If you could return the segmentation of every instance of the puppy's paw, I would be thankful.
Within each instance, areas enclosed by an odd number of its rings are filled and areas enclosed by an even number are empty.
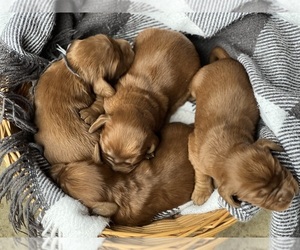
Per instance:
[[[102,112],[96,111],[91,107],[83,109],[79,112],[79,113],[82,120],[86,121],[84,122],[90,125],[94,123],[101,113]]]
[[[196,186],[192,194],[192,197],[191,197],[195,205],[201,205],[205,203],[209,198],[213,192],[213,188],[210,186],[208,186],[206,187],[197,188]]]
[[[92,212],[95,214],[106,217],[109,217],[113,215],[117,212],[119,207],[118,206],[116,203],[110,202],[96,202],[92,208]]]

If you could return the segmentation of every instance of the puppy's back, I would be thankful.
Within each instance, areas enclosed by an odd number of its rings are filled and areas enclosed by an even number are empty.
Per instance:
[[[144,161],[132,172],[128,176],[127,185],[139,187],[139,190],[128,190],[126,195],[123,192],[122,204],[118,212],[113,218],[113,221],[119,224],[136,226],[137,225],[143,225],[151,223],[153,217],[159,213],[176,207],[190,201],[194,185],[194,169],[188,159],[188,137],[194,128],[188,125],[179,123],[172,123],[165,126],[161,133],[162,140],[157,150],[156,155],[152,160]]]
[[[222,117],[226,117],[229,119],[233,119],[239,116],[243,117],[245,115],[249,116],[251,120],[256,120],[258,116],[257,104],[254,95],[247,73],[241,63],[231,58],[223,58],[225,59],[216,60],[200,69],[194,77],[191,84],[191,93],[197,100],[197,105],[201,111],[199,112],[209,118],[210,114],[214,114],[213,119],[219,115]]]
[[[44,147],[44,154],[48,161],[52,164],[60,162],[66,162],[82,160],[91,155],[93,151],[94,143],[98,140],[98,136],[95,132],[94,134],[88,133],[89,126],[79,117],[79,110],[88,106],[93,102],[93,98],[91,90],[66,68],[62,59],[51,64],[44,73],[40,77],[35,90],[35,122],[39,130],[35,136],[35,141]]]
[[[188,137],[193,130],[193,126],[180,123],[169,123],[161,130],[161,140],[159,148],[156,153],[156,155],[153,159],[153,166],[158,172],[158,178],[166,190],[166,194],[164,198],[170,202],[181,203],[185,200],[190,198],[190,196],[194,183],[194,170],[188,158]],[[179,185],[182,190],[177,189]],[[160,184],[157,188],[161,188]]]
[[[185,89],[190,80],[200,67],[200,59],[195,47],[189,39],[180,32],[154,28],[147,29],[139,33],[135,41],[134,47],[135,49],[135,58],[133,64],[128,72],[127,76],[136,75],[143,75],[143,71],[147,74],[147,78],[150,79],[148,87],[139,77],[139,81],[133,83],[139,87],[144,88],[149,90],[153,90],[178,99],[177,95],[181,87]],[[131,81],[122,82],[122,84],[131,84]],[[178,87],[174,91],[174,84]]]

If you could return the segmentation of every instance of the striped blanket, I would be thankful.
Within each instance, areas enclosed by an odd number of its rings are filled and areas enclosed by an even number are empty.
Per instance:
[[[41,149],[33,141],[33,134],[37,131],[33,121],[34,110],[31,100],[17,94],[17,89],[24,83],[34,84],[47,64],[58,56],[56,49],[57,43],[65,49],[72,39],[85,37],[98,33],[103,33],[118,38],[124,38],[132,41],[139,31],[149,27],[158,27],[175,30],[185,33],[197,47],[203,64],[206,64],[208,53],[213,46],[219,45],[225,48],[231,56],[243,64],[249,76],[260,109],[261,119],[257,137],[270,139],[282,145],[285,151],[277,154],[282,165],[286,167],[300,180],[300,26],[300,21],[286,1],[280,0],[274,2],[268,1],[234,0],[227,1],[217,0],[174,0],[170,1],[154,0],[150,1],[142,0],[104,0],[100,1],[86,0],[63,1],[45,0],[15,0],[8,4],[2,2],[2,11],[0,15],[0,72],[1,120],[6,119],[20,129],[16,133],[1,140],[0,161],[9,152],[18,151],[21,156],[19,160],[8,167],[0,177],[0,199],[6,198],[11,201],[10,219],[15,229],[20,229],[23,224],[27,225],[30,235],[75,237],[80,236],[96,237],[107,225],[108,219],[88,215],[87,209],[77,201],[67,196],[48,179],[44,172],[50,167],[43,157]],[[282,212],[272,212],[272,219],[270,227],[270,237],[300,237],[300,195],[294,198],[290,208]],[[224,207],[240,221],[249,221],[260,209],[244,202],[240,208],[232,208],[219,195],[216,200],[219,207]],[[184,205],[165,214],[197,212],[197,207],[190,210]],[[294,1],[293,8],[300,10],[299,2]],[[192,105],[188,113],[193,115]]]

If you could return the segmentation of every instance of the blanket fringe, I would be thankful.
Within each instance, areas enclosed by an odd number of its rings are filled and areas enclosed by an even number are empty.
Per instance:
[[[18,160],[7,167],[0,177],[0,199],[1,201],[4,197],[11,202],[10,209],[9,219],[15,231],[19,231],[22,232],[23,225],[28,231],[28,236],[41,236],[43,229],[41,222],[41,220],[47,209],[48,209],[57,201],[65,195],[59,188],[55,186],[49,178],[45,175],[44,171],[48,169],[49,165],[43,158],[38,150],[29,145],[27,148],[26,152],[22,152],[22,146],[17,148],[13,147],[20,152],[20,156]],[[49,194],[47,194],[51,189],[51,199],[49,199]],[[4,159],[2,151],[0,159]]]
[[[15,231],[22,231],[22,226],[28,229],[28,234],[31,236],[36,235],[36,230],[39,226],[32,217],[34,216],[33,207],[37,207],[37,200],[34,199],[33,191],[33,187],[30,176],[29,171],[24,168],[24,156],[21,156],[19,160],[11,165],[1,176],[0,181],[0,199],[6,196],[6,200],[11,201],[10,211],[9,215],[9,219]]]
[[[31,132],[20,131],[9,136],[4,137],[0,142],[1,149],[0,156],[0,162],[3,162],[6,156],[10,154],[17,154],[18,158],[8,166],[0,176],[0,199],[1,201],[4,197],[11,202],[9,218],[14,230],[22,232],[22,227],[27,228],[29,236],[40,236],[43,229],[42,225],[40,221],[46,209],[47,209],[65,194],[57,187],[53,183],[45,174],[50,166],[49,164],[42,155],[40,148],[35,144],[30,142]],[[51,189],[51,198],[49,198],[48,190]]]

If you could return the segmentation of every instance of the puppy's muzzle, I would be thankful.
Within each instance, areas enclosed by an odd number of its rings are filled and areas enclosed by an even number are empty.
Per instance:
[[[283,181],[283,183],[280,187],[275,189],[271,194],[265,206],[265,208],[276,211],[283,211],[287,209],[290,205],[294,197],[299,194],[299,186],[297,182],[293,177],[291,174]]]
[[[112,158],[108,157],[103,157],[105,162],[111,167],[113,171],[125,173],[129,173],[135,169],[139,164],[141,162],[139,162],[132,164],[122,162],[118,163],[115,162]]]

